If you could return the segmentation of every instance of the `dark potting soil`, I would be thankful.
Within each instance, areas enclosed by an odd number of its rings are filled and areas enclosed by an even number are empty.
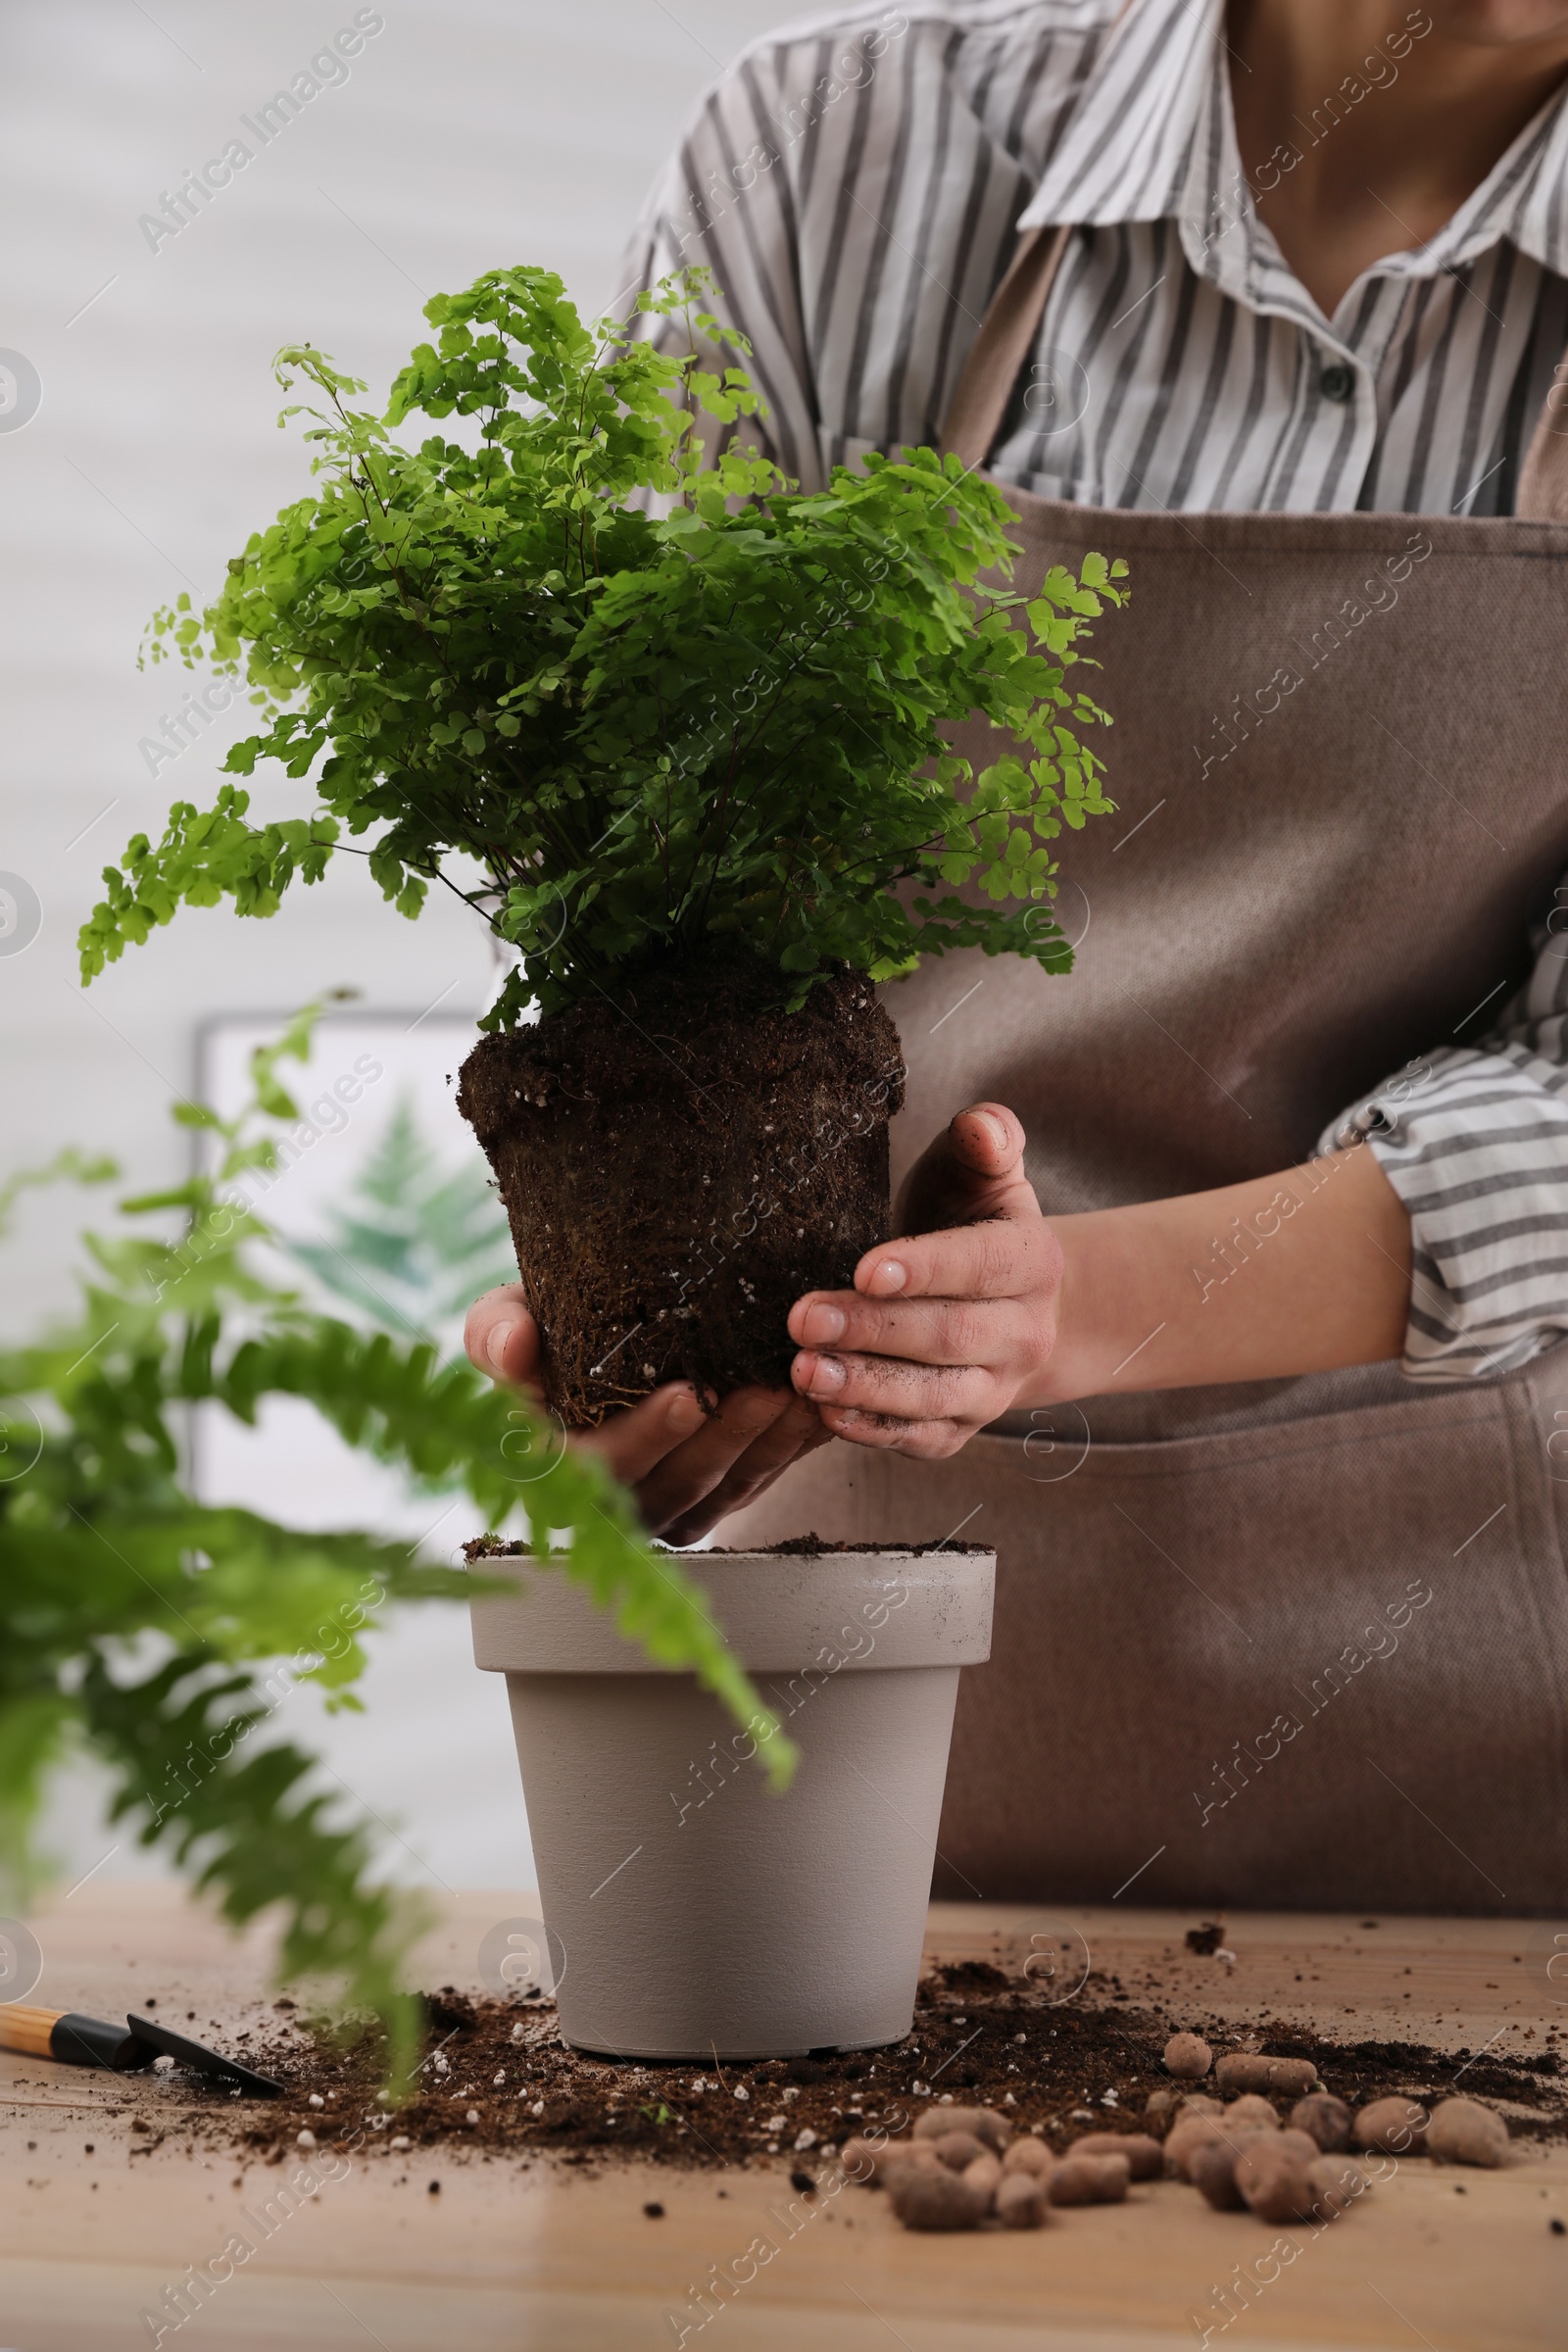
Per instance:
[[[1395,2039],[1320,2040],[1278,2019],[1241,2032],[1184,2002],[1179,2011],[1130,2005],[1116,1978],[1095,1974],[1076,2001],[1055,2002],[981,1961],[941,1969],[922,1983],[911,2035],[888,2048],[758,2063],[657,2064],[584,2056],[563,2045],[552,2001],[474,1998],[449,1987],[428,1998],[430,2026],[415,2097],[392,2112],[377,2097],[384,2052],[377,2035],[344,2051],[276,2012],[247,2038],[246,2061],[285,2082],[284,2096],[268,2104],[230,2102],[220,2089],[195,2078],[177,2124],[161,2101],[160,2130],[264,2152],[270,2163],[295,2159],[302,2129],[323,2148],[350,2141],[356,2154],[384,2150],[393,2158],[552,2154],[573,2165],[599,2165],[618,2155],[689,2169],[758,2164],[817,2169],[848,2136],[875,2129],[904,2133],[933,2098],[996,2106],[1021,2132],[1038,2123],[1058,2148],[1086,2130],[1165,2130],[1143,2114],[1150,2092],[1213,2088],[1172,2082],[1159,2063],[1165,2041],[1177,2027],[1201,2030],[1218,2054],[1241,2041],[1274,2055],[1311,2058],[1327,2087],[1353,2107],[1396,2090],[1430,2102],[1451,2091],[1460,2065],[1465,2093],[1501,2105],[1514,2137],[1535,2142],[1568,2138],[1568,2082],[1556,2051],[1514,2057],[1449,2052]]]
[[[798,1012],[783,1010],[784,976],[749,953],[729,949],[694,965],[661,967],[521,1029],[482,1040],[463,1066],[457,1105],[473,1126],[497,1175],[529,1302],[541,1328],[545,1399],[569,1427],[585,1427],[670,1379],[686,1378],[718,1396],[743,1384],[784,1384],[794,1349],[785,1325],[790,1306],[807,1290],[848,1287],[859,1255],[888,1235],[888,1118],[903,1104],[904,1069],[896,1029],[867,980],[842,966],[816,985]]]
[[[853,1554],[898,1558],[938,1555],[986,1556],[990,1546],[963,1543],[953,1539],[921,1544],[828,1542],[812,1534],[784,1540],[766,1547],[768,1556],[815,1557]],[[488,1535],[463,1544],[464,1556],[470,1565],[487,1558],[526,1556],[529,1546],[519,1540],[503,1540]],[[713,1545],[697,1554],[681,1554],[689,1558],[753,1556],[748,1549]]]
[[[988,1554],[990,1546],[963,1543],[951,1538],[928,1543],[908,1544],[826,1541],[812,1534],[787,1539],[767,1547],[770,1552],[785,1556],[820,1556],[854,1554],[897,1556],[925,1556],[943,1554],[967,1556]],[[722,1553],[730,1547],[716,1545],[708,1548]]]

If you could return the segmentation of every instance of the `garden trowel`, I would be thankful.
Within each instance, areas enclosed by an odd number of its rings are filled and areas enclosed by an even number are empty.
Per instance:
[[[151,2067],[159,2056],[168,2055],[179,2065],[199,2070],[254,2098],[281,2095],[283,2085],[152,2020],[127,2014],[123,2028],[80,2013],[57,2012],[23,2004],[0,2004],[0,2047],[74,2064],[103,2067],[118,2072],[139,2072]]]

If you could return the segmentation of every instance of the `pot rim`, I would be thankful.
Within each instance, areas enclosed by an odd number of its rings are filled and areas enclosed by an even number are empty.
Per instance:
[[[814,1553],[762,1551],[685,1553],[684,1565],[740,1663],[752,1672],[815,1675],[977,1664],[989,1657],[996,1554],[983,1548],[929,1550],[891,1548]],[[476,1560],[476,1571],[514,1584],[514,1592],[477,1595],[470,1603],[475,1664],[483,1670],[514,1673],[689,1675],[652,1660],[562,1570],[516,1555]]]

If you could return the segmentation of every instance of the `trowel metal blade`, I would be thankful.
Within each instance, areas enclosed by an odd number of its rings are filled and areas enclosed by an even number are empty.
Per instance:
[[[168,2055],[180,2064],[223,2080],[253,2097],[280,2096],[285,2086],[148,2018],[129,2014],[126,2021],[131,2036],[158,2054]]]

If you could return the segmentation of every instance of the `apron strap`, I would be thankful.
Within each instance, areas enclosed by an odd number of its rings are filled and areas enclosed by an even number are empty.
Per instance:
[[[1568,523],[1568,352],[1557,368],[1521,469],[1515,511],[1520,519]]]
[[[954,452],[970,470],[983,465],[998,435],[1019,372],[1034,344],[1047,301],[1071,235],[1071,225],[1043,224],[1025,232],[990,304],[939,430],[941,452]],[[1121,31],[1134,0],[1120,0],[1108,31],[1112,43]]]
[[[1046,302],[1071,235],[1071,225],[1042,225],[1024,232],[1004,276],[991,302],[942,423],[940,439],[943,452],[956,454],[967,468],[982,466],[997,437],[1017,377],[1035,342]]]

